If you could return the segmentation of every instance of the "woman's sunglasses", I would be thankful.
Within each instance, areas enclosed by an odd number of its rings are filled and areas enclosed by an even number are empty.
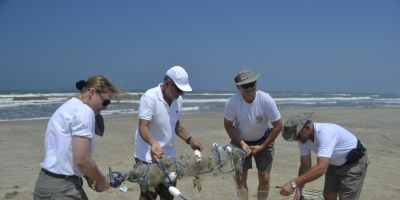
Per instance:
[[[104,98],[101,94],[102,93],[99,93],[96,89],[96,92],[100,97],[102,99],[102,103],[103,107],[107,107],[111,102],[110,100]]]

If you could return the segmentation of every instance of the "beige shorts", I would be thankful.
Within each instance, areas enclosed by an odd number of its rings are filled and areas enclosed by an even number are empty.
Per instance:
[[[36,182],[33,197],[34,200],[55,200],[57,199],[74,200],[78,199],[87,200],[88,198],[82,188],[82,178],[78,177],[70,178],[59,178],[50,176],[46,174],[42,171],[40,171],[38,178]]]

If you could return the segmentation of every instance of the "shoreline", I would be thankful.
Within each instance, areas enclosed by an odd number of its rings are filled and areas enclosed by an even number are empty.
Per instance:
[[[306,112],[322,110],[355,110],[400,110],[400,107],[361,107],[363,106],[357,107],[314,107],[310,108],[302,107],[290,107],[278,106],[278,108],[281,112],[286,111],[290,112],[293,111]],[[0,123],[5,122],[10,122],[17,121],[15,122],[24,121],[30,121],[49,120],[51,116],[51,115],[47,117],[30,118],[10,119],[0,119]],[[223,113],[223,111],[183,111],[181,116],[189,115],[208,114]],[[136,118],[137,114],[137,110],[135,113],[131,114],[125,114],[113,115],[111,114],[103,115],[103,117],[108,118]]]

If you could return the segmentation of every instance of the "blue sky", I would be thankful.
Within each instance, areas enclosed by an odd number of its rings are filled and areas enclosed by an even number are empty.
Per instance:
[[[83,1],[25,0],[9,1],[0,0],[0,90],[74,89],[75,81],[97,74],[103,74],[123,90],[145,90],[161,82],[166,70],[173,65],[180,65],[186,68],[189,73],[191,84],[194,90],[234,90],[233,77],[240,71],[246,68],[261,74],[257,89],[268,91],[346,92],[400,93],[400,0],[339,0],[331,1],[311,0],[241,1],[233,0],[127,1]]]

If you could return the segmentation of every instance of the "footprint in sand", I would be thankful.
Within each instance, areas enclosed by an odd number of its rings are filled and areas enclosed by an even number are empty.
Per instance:
[[[18,193],[19,192],[15,191],[13,192],[9,192],[5,194],[5,199],[10,199],[16,196]]]

